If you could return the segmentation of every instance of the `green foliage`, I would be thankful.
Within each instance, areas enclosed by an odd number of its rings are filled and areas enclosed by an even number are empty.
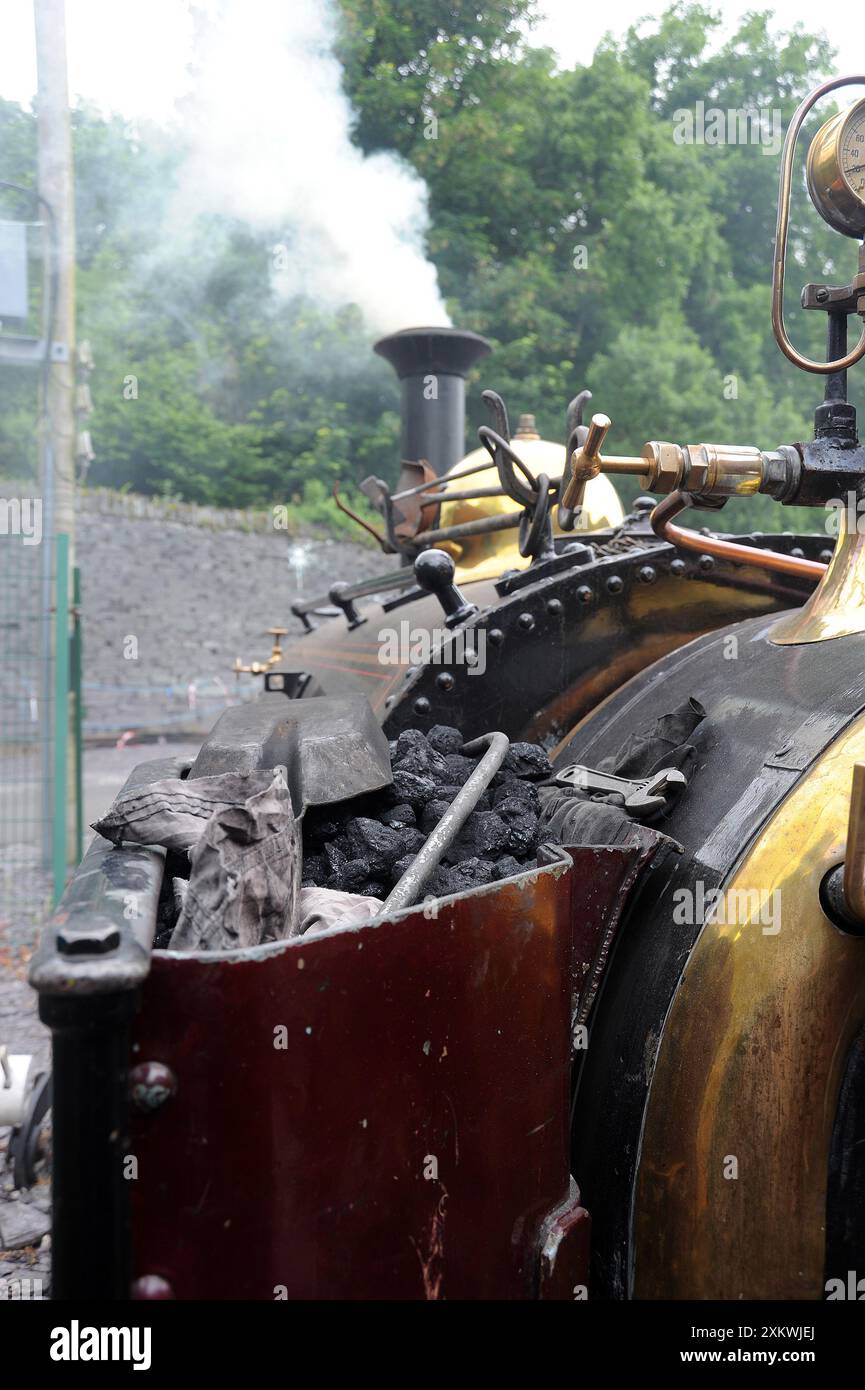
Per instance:
[[[748,143],[679,144],[674,137],[678,111],[761,107],[788,120],[803,93],[832,67],[826,43],[797,27],[779,36],[764,13],[749,13],[723,43],[717,11],[683,2],[601,44],[589,64],[559,71],[550,52],[525,46],[534,0],[340,0],[339,52],[362,150],[397,152],[429,185],[429,249],[455,322],[490,336],[496,350],[470,384],[469,420],[482,422],[481,386],[501,391],[512,415],[533,410],[544,436],[562,438],[566,401],[587,384],[614,422],[610,443],[615,452],[637,451],[646,438],[752,443],[765,447],[807,436],[821,385],[797,374],[777,353],[769,326],[769,295],[779,150]],[[332,313],[302,298],[281,299],[272,272],[273,237],[225,219],[211,219],[183,237],[168,236],[165,221],[179,156],[163,134],[81,108],[75,115],[80,336],[90,338],[95,356],[93,437],[97,455],[90,480],[229,506],[290,504],[307,520],[348,526],[329,501],[334,481],[351,491],[369,472],[394,480],[398,462],[398,389],[389,368],[371,353],[371,335],[352,305]],[[851,270],[852,250],[819,221],[798,187],[793,212],[788,316],[798,345],[819,354],[823,316],[796,313],[799,286],[807,279],[843,280]],[[20,372],[0,374],[0,472],[18,472],[35,390]],[[32,185],[35,163],[34,118],[11,103],[0,103],[0,177]],[[751,528],[795,524],[761,498],[726,508],[722,524]]]
[[[531,23],[535,0],[463,0],[339,0],[343,23],[337,51],[345,69],[345,82],[357,112],[355,138],[364,151],[386,148],[408,155],[423,134],[426,115],[444,116],[478,102],[485,87],[483,78],[503,56],[519,52],[526,27]]]

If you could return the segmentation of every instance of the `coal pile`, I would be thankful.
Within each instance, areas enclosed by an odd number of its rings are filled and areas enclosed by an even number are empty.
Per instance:
[[[480,756],[470,757],[461,752],[465,739],[456,727],[437,725],[426,734],[418,729],[406,729],[390,747],[394,783],[383,791],[334,806],[310,809],[303,821],[303,885],[326,887],[384,899],[411,864],[421,846],[476,767]],[[424,890],[425,895],[443,896],[494,882],[535,867],[540,810],[537,783],[553,773],[545,751],[535,744],[512,743],[501,767],[480,798]]]

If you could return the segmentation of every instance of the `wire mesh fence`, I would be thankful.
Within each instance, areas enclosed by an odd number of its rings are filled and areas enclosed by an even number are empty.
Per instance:
[[[54,654],[56,553],[49,537],[43,537],[40,544],[25,545],[21,535],[1,534],[0,539],[0,919],[11,919],[22,926],[39,921],[51,901],[53,885],[53,855],[57,837],[54,824],[56,756],[55,733],[56,676]]]
[[[39,544],[27,545],[6,526],[0,538],[0,946],[32,941],[34,930],[64,887],[71,855],[80,853],[80,798],[70,775],[80,768],[80,738],[74,742],[81,725],[71,698],[71,675],[77,674],[71,617],[68,536],[42,536]]]

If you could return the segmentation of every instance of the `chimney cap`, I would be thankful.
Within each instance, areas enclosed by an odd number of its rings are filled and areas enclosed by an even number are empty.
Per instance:
[[[421,327],[404,329],[384,337],[374,344],[374,351],[392,365],[400,378],[429,373],[465,377],[475,362],[491,351],[491,344],[479,334],[466,330],[441,327]]]

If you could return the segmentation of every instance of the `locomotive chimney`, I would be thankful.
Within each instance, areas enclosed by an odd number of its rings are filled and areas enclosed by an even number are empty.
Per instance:
[[[401,382],[401,459],[415,463],[424,458],[438,476],[443,475],[465,455],[465,379],[473,364],[492,349],[488,341],[476,333],[450,328],[410,328],[392,334],[375,343],[374,350],[394,367]]]

